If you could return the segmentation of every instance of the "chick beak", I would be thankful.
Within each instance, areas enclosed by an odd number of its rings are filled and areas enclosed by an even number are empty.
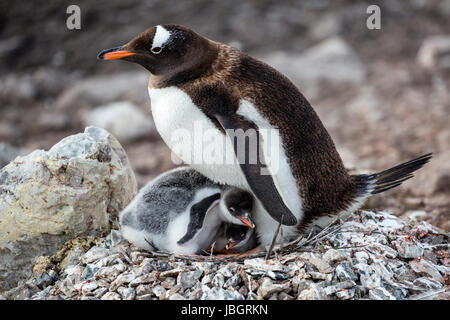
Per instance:
[[[238,241],[231,241],[227,243],[225,248],[227,249],[225,250],[229,250],[231,249],[240,242]]]
[[[125,49],[121,46],[122,47],[119,47],[108,49],[102,51],[98,54],[97,59],[102,60],[110,60],[121,59],[130,56],[134,55],[137,53]]]
[[[245,214],[241,217],[238,218],[246,225],[250,228],[255,228],[255,224],[253,222],[249,217],[249,214],[247,213]]]

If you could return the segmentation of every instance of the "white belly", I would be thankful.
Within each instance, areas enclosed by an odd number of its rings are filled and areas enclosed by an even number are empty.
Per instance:
[[[234,150],[230,140],[216,128],[214,124],[192,101],[188,95],[176,87],[169,87],[159,89],[149,88],[152,112],[156,127],[162,138],[176,156],[215,182],[227,184],[251,191],[239,166],[235,159]],[[280,145],[276,149],[278,157],[275,161],[267,161],[269,170],[271,170],[274,181],[285,203],[300,222],[302,217],[302,202],[298,192],[297,184],[293,176],[280,140]],[[263,245],[268,245],[278,224],[259,204],[255,213],[255,221],[259,237]],[[272,135],[270,124],[262,117],[258,113],[255,107],[248,101],[242,100],[237,113],[252,121],[261,129],[267,129],[260,132],[266,142],[269,138],[268,135]],[[296,235],[295,227],[283,227],[285,237],[289,235]],[[268,150],[264,150],[264,156],[268,156]]]

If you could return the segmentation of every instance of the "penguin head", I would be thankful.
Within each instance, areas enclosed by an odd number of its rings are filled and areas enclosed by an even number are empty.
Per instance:
[[[154,75],[167,77],[185,71],[196,69],[206,60],[212,61],[214,54],[214,46],[212,42],[181,25],[169,24],[164,25],[157,25],[146,30],[127,43],[121,46],[101,51],[96,57],[101,60],[114,60],[118,59],[136,63],[141,65]]]
[[[253,231],[253,229],[246,226],[237,225],[233,224],[229,224],[226,229],[225,234],[227,241],[225,248],[226,250],[230,250],[234,247],[239,246],[239,243],[244,242],[249,238]]]
[[[227,222],[238,225],[246,226],[252,229],[256,227],[251,218],[253,207],[253,196],[249,192],[239,189],[235,188],[231,188],[224,191],[221,197],[220,203],[221,211],[220,209],[222,215]]]

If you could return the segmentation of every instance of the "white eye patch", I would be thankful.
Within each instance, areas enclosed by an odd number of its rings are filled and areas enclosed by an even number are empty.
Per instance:
[[[171,35],[171,33],[163,27],[159,25],[156,27],[156,31],[153,39],[152,46],[152,50],[155,48],[161,48],[169,39]]]

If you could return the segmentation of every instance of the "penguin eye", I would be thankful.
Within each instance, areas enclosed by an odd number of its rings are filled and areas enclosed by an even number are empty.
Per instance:
[[[235,212],[235,208],[233,207],[229,207],[229,211],[231,212]]]
[[[155,54],[159,54],[161,52],[162,48],[160,47],[153,47],[155,48],[151,48],[151,52]]]

